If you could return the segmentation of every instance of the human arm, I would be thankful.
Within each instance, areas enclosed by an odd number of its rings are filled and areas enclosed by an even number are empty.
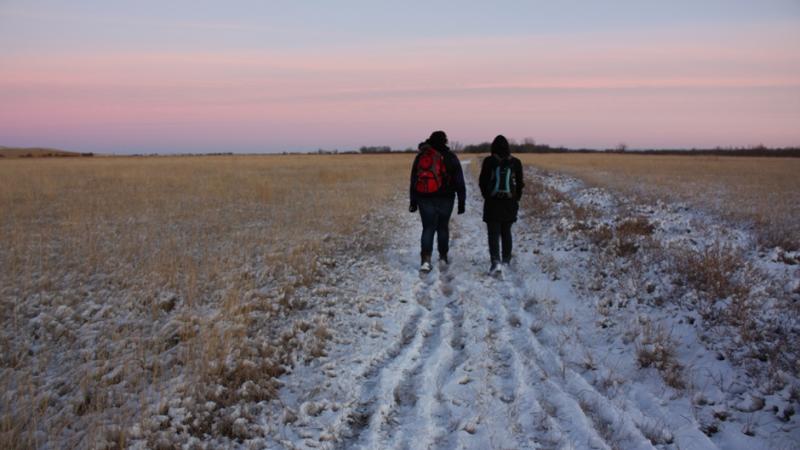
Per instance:
[[[411,172],[410,176],[409,195],[409,212],[416,212],[417,208],[417,195],[415,187],[417,180],[417,167],[419,158],[419,154],[417,154],[412,164]]]
[[[456,155],[453,155],[454,163],[454,178],[453,176],[455,190],[458,198],[458,208],[457,213],[462,215],[465,211],[465,207],[466,193],[465,183],[462,166]]]
[[[520,160],[516,158],[515,165],[515,174],[514,174],[516,181],[516,191],[514,197],[517,202],[521,199],[522,193],[524,186],[524,177],[523,168]]]
[[[479,185],[483,199],[487,199],[490,195],[489,191],[489,187],[491,175],[491,171],[489,167],[489,156],[483,160],[479,177]]]

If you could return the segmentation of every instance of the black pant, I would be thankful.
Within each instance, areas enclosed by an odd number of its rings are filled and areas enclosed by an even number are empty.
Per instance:
[[[502,240],[502,261],[506,263],[510,261],[512,250],[512,242],[511,227],[514,222],[487,222],[489,250],[492,263],[493,262],[500,261],[499,241]]]
[[[451,198],[433,197],[431,198],[422,198],[418,200],[418,205],[423,227],[421,238],[421,250],[422,254],[431,255],[433,248],[434,234],[436,235],[437,241],[437,248],[440,256],[448,254],[449,246],[449,222],[455,200]]]

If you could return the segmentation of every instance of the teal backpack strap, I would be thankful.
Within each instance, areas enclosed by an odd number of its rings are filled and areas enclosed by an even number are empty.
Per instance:
[[[495,169],[495,184],[492,191],[491,195],[493,196],[497,194],[499,192],[500,186],[500,168],[498,164]]]

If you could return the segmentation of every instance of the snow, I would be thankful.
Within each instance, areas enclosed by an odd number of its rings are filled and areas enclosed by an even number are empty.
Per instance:
[[[404,215],[398,235],[383,255],[365,265],[353,265],[336,288],[360,300],[358,309],[340,309],[327,325],[336,330],[335,344],[327,349],[327,355],[282,377],[280,406],[262,419],[268,448],[387,448],[410,449],[439,448],[758,449],[799,448],[800,436],[797,417],[784,412],[797,407],[797,374],[783,373],[783,387],[765,386],[769,377],[725,356],[737,343],[732,335],[719,334],[708,340],[699,314],[683,302],[664,302],[677,295],[665,266],[631,268],[622,260],[606,268],[608,280],[591,280],[591,265],[608,256],[581,236],[574,219],[560,214],[523,216],[515,226],[515,259],[500,278],[487,276],[489,262],[484,224],[480,220],[480,201],[472,194],[466,214],[452,218],[450,266],[436,265],[430,274],[419,275],[417,246],[420,227],[416,215]],[[750,250],[749,232],[676,204],[639,205],[600,188],[592,188],[563,175],[533,171],[532,176],[576,205],[589,206],[600,212],[581,226],[614,225],[621,210],[646,215],[655,228],[651,240],[664,247],[681,244],[703,249],[716,240]],[[639,366],[636,350],[648,351],[648,345],[674,352],[674,369],[682,378],[667,384],[659,368]],[[797,273],[777,263],[774,251],[763,258],[748,250],[747,260],[764,269],[787,291],[795,290]],[[654,341],[648,343],[641,333],[648,328]],[[765,281],[760,290],[768,291],[774,283]],[[652,247],[641,241],[639,254]],[[472,179],[469,193],[479,192]]]

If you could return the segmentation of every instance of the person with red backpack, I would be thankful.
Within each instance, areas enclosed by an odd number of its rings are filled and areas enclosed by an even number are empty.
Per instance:
[[[426,273],[432,270],[431,261],[434,233],[437,237],[437,248],[440,262],[448,265],[449,235],[449,222],[452,212],[456,195],[458,196],[458,214],[464,214],[466,192],[463,174],[459,159],[447,146],[448,140],[444,131],[434,131],[427,140],[419,145],[419,151],[412,165],[410,184],[410,212],[419,211],[423,227],[421,238],[421,260],[420,271]]]
[[[499,275],[502,271],[501,263],[505,265],[510,263],[512,252],[512,243],[511,226],[517,219],[517,214],[524,184],[523,179],[523,171],[521,161],[510,154],[510,146],[507,139],[502,135],[497,135],[491,145],[491,155],[484,159],[479,178],[479,184],[484,201],[483,218],[487,225],[489,250],[491,261],[490,274]],[[500,252],[500,240],[502,240],[502,260]]]

